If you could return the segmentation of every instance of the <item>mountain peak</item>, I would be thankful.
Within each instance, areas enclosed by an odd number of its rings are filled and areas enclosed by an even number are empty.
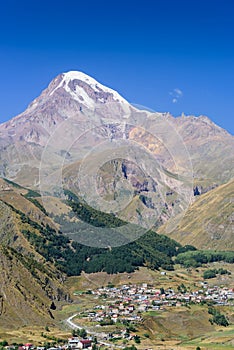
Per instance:
[[[53,87],[50,91],[49,95],[52,96],[55,92],[59,92],[61,88],[64,90],[75,100],[89,108],[93,108],[96,103],[117,102],[129,104],[121,95],[114,90],[110,88],[103,85],[93,78],[86,74],[80,71],[69,71],[59,75],[54,79],[52,83]]]
[[[81,71],[70,71],[62,73],[63,78],[66,80],[81,80],[93,85],[100,84],[96,80],[87,74]]]

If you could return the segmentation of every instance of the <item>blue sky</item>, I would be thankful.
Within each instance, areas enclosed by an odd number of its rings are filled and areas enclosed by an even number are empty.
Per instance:
[[[9,0],[0,4],[0,89],[1,93],[0,122],[5,121],[23,111],[27,106],[48,84],[57,74],[70,70],[81,70],[97,79],[102,83],[115,89],[132,103],[140,104],[157,111],[170,112],[175,116],[182,114],[205,115],[234,135],[234,0],[152,0],[86,1],[75,0],[19,1]]]

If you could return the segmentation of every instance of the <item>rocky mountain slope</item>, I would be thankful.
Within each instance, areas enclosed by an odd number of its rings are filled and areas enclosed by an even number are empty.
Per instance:
[[[43,149],[54,132],[58,136],[63,136],[63,141],[57,139],[56,145],[49,143],[49,147],[56,146],[56,150],[53,150],[53,156],[65,160],[70,163],[77,159],[77,152],[81,152],[80,148],[85,134],[89,147],[95,146],[95,140],[87,131],[96,128],[96,136],[102,135],[103,139],[125,139],[138,142],[147,148],[155,157],[161,163],[170,171],[175,171],[175,165],[168,152],[168,137],[164,139],[159,130],[156,134],[151,129],[159,120],[164,123],[164,132],[169,131],[167,123],[183,138],[183,142],[187,148],[192,162],[194,178],[201,186],[206,187],[226,182],[233,177],[233,160],[234,138],[224,130],[213,123],[206,117],[183,116],[174,118],[168,114],[146,112],[138,110],[132,106],[115,91],[104,86],[82,72],[70,72],[61,74],[55,78],[39,97],[35,99],[23,113],[7,122],[0,125],[1,171],[2,176],[13,179],[17,182],[29,186],[34,186],[38,184],[38,170]],[[78,135],[74,138],[74,128]],[[61,124],[63,130],[58,130]],[[78,145],[76,138],[80,137]],[[81,153],[79,158],[83,158]]]
[[[199,195],[231,180],[234,175],[234,137],[205,117],[183,116],[176,118],[167,113],[155,113],[139,110],[132,106],[115,91],[105,86],[83,73],[72,71],[58,75],[42,93],[39,97],[35,99],[23,113],[7,122],[0,125],[0,175],[32,189],[40,190],[44,195],[41,203],[52,216],[58,215],[58,207],[55,203],[55,198],[64,199],[64,189],[70,190],[98,210],[116,213],[119,218],[147,228],[160,226],[170,218],[179,218],[178,214],[183,214],[194,200],[194,194]],[[57,200],[62,209],[59,215],[67,214],[69,210]]]

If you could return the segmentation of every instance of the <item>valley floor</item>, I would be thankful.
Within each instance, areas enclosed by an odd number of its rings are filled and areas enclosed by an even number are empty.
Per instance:
[[[71,325],[67,324],[66,320],[75,314],[71,321],[78,326],[98,336],[98,340],[106,344],[103,348],[111,348],[107,344],[112,344],[113,348],[134,345],[139,349],[179,349],[184,350],[195,349],[199,346],[203,349],[225,350],[232,349],[234,345],[234,316],[233,297],[230,293],[234,290],[234,264],[215,263],[215,268],[223,267],[230,271],[232,275],[225,275],[210,279],[205,284],[202,276],[205,268],[193,269],[186,269],[178,267],[175,271],[152,271],[143,267],[131,274],[123,274],[109,275],[105,273],[89,274],[68,278],[66,284],[69,289],[74,303],[57,305],[55,321],[38,327],[28,326],[16,330],[4,329],[0,330],[0,339],[5,339],[10,343],[20,343],[31,342],[37,345],[43,345],[44,342],[59,338],[65,341],[72,335]],[[228,327],[219,326],[208,321],[213,316],[208,313],[209,303],[212,295],[220,294],[222,296],[224,292],[229,295],[225,302],[216,299],[213,307],[226,317],[229,323]],[[135,336],[139,337],[141,343],[137,344]],[[200,302],[207,297],[207,303]],[[116,323],[109,320],[117,318]],[[192,299],[186,297],[190,295],[195,297]],[[180,291],[185,287],[186,291]]]

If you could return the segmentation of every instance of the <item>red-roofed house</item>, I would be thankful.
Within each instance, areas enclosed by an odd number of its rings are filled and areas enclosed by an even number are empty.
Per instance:
[[[77,347],[80,349],[83,349],[91,347],[91,340],[83,339],[81,340],[80,340],[78,344],[77,343]]]

